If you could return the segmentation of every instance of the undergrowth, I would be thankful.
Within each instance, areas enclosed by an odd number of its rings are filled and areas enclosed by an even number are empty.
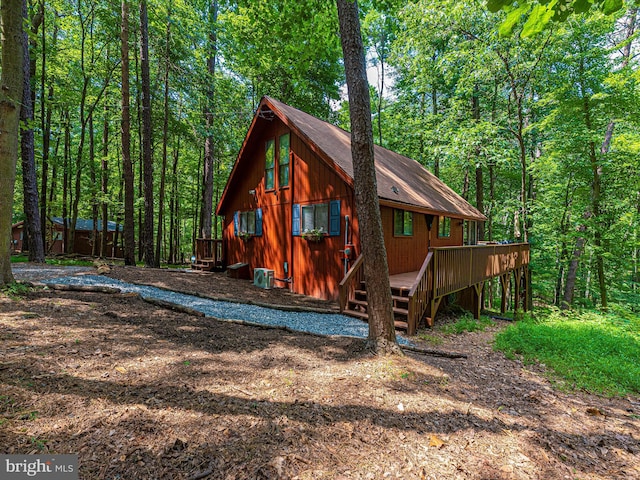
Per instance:
[[[466,313],[454,322],[445,324],[439,329],[446,334],[460,334],[464,332],[468,332],[483,331],[488,327],[493,325],[494,323],[491,319],[485,316],[481,316],[477,321],[470,313]]]
[[[0,291],[11,299],[16,300],[21,298],[28,292],[30,287],[24,284],[17,282],[13,282],[0,286]]]
[[[556,309],[549,309],[537,312],[537,318],[527,317],[522,321],[508,327],[496,336],[495,347],[510,358],[520,357],[527,363],[540,362],[548,367],[552,376],[561,387],[570,390],[581,390],[613,396],[640,392],[640,316],[629,309],[615,307],[607,314],[592,311],[576,312],[562,312]]]

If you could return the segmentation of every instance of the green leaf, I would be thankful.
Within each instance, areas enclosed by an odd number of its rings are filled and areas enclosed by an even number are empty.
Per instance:
[[[512,4],[514,0],[487,0],[487,8],[490,12],[495,13],[499,11],[503,8]]]
[[[508,13],[507,17],[505,19],[499,27],[499,35],[503,37],[510,36],[515,26],[518,21],[523,15],[527,13],[530,7],[526,2],[522,5]]]
[[[621,9],[623,5],[623,1],[621,0],[604,0],[601,7],[604,14],[609,15]]]
[[[554,7],[557,2],[550,2],[547,6],[539,5],[534,6],[528,19],[524,26],[520,36],[524,38],[530,37],[542,31],[549,22],[554,14]]]
[[[588,11],[591,7],[593,2],[590,0],[575,0],[573,4],[573,9],[575,13],[584,13]]]

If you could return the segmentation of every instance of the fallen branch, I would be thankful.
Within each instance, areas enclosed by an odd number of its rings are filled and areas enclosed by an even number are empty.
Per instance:
[[[430,355],[435,356],[455,359],[456,358],[468,358],[467,354],[452,352],[447,352],[439,350],[426,349],[409,345],[399,345],[404,350],[405,350],[426,355]]]
[[[120,288],[104,286],[88,285],[74,285],[60,284],[46,283],[45,285],[49,288],[54,290],[65,291],[93,292],[113,294],[122,293]]]

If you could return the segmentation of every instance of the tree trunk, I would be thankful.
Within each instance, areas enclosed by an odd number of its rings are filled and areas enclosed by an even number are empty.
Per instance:
[[[142,143],[144,203],[144,259],[146,267],[159,267],[159,263],[154,254],[154,207],[152,141],[150,82],[150,71],[148,41],[148,25],[147,0],[140,0],[140,29],[141,33],[140,42],[141,78],[142,86]]]
[[[167,166],[168,144],[169,114],[169,90],[170,56],[171,26],[172,19],[171,2],[169,2],[167,17],[167,21],[165,43],[165,70],[164,74],[163,119],[162,152],[162,163],[158,204],[158,220],[156,250],[156,258],[158,263],[160,263],[161,257],[161,249],[163,242],[164,213],[166,172]]]
[[[22,0],[1,0],[0,9],[0,30],[2,34],[0,80],[0,285],[11,283],[13,279],[10,256],[12,236],[12,211],[17,159],[18,155],[20,114],[23,85],[23,69]]]
[[[364,269],[369,307],[369,328],[368,345],[374,351],[380,353],[401,353],[396,340],[387,258],[381,221],[374,160],[373,139],[370,102],[363,46],[359,20],[357,1],[337,0],[340,33],[344,59],[350,108],[351,134],[351,147],[353,162],[355,198],[364,260]]]
[[[122,0],[121,9],[121,86],[122,100],[121,133],[124,191],[124,257],[125,265],[135,265],[134,188],[134,177],[130,146],[131,139],[130,130],[130,96],[129,73],[129,48],[128,41],[129,27],[128,18],[129,14],[127,0]]]
[[[105,104],[104,110],[103,129],[103,149],[101,161],[101,194],[102,192],[101,207],[102,231],[100,236],[101,240],[100,244],[99,253],[101,257],[110,256],[114,256],[114,252],[108,252],[108,247],[107,243],[108,235],[108,204],[106,200],[108,197],[108,173],[109,133],[109,110],[107,105]],[[114,248],[115,246],[115,231],[114,233]]]
[[[210,14],[209,55],[207,62],[208,74],[205,114],[205,126],[206,134],[205,143],[204,162],[202,204],[200,219],[200,235],[204,238],[211,238],[212,234],[214,160],[214,140],[213,136],[214,120],[214,114],[213,114],[215,94],[215,74],[217,47],[217,38],[216,29],[218,9],[217,0],[213,0],[210,5]]]
[[[431,96],[432,104],[432,115],[437,115],[438,111],[437,91],[435,85],[432,88]],[[434,172],[433,172],[436,177],[440,177],[440,156],[435,154],[434,163]]]
[[[63,111],[64,133],[63,174],[62,210],[63,232],[62,238],[63,244],[63,253],[69,253],[69,240],[68,217],[69,178],[70,178],[69,166],[70,162],[71,140],[71,130],[69,114],[67,110]]]
[[[476,190],[476,208],[482,213],[484,213],[484,184],[482,163],[480,159],[481,150],[479,145],[475,148],[476,164],[475,172]],[[474,121],[476,124],[480,122],[481,117],[480,112],[480,106],[478,86],[474,84],[474,90],[472,98],[472,113]],[[478,222],[477,239],[481,241],[485,240],[485,227],[484,222]]]
[[[173,264],[178,263],[179,241],[179,234],[178,230],[179,220],[178,208],[179,210],[178,191],[178,170],[179,150],[180,140],[178,136],[174,147],[171,183],[170,206],[170,228],[169,251],[169,262]]]
[[[98,230],[98,205],[96,179],[95,150],[95,139],[93,115],[89,115],[89,162],[91,185],[91,204],[92,210],[91,255],[94,256],[98,255],[99,251]]]
[[[23,90],[22,97],[21,120],[23,127],[21,131],[21,146],[23,189],[23,203],[26,220],[24,229],[29,247],[28,257],[30,262],[45,263],[45,258],[41,222],[39,214],[38,198],[37,177],[35,162],[34,131],[32,125],[34,117],[34,97],[32,93],[31,80],[35,74],[35,61],[31,61],[29,35],[25,29],[23,35]],[[39,13],[34,16],[32,24],[32,31],[35,35],[40,24],[42,17]],[[27,0],[22,1],[22,13],[26,25],[29,20],[28,15]]]

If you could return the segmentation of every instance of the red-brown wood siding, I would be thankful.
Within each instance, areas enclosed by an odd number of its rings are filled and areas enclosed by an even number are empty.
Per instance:
[[[429,245],[429,232],[427,228],[427,222],[424,214],[417,213],[413,213],[413,236],[394,236],[394,208],[383,206],[381,208],[381,217],[382,221],[390,275],[414,271],[419,270],[427,254]]]
[[[321,242],[315,243],[300,237],[293,237],[293,291],[322,298],[337,299],[339,295],[339,284],[344,275],[344,264],[341,251],[345,246],[345,215],[350,217],[350,238],[358,238],[353,233],[354,226],[351,221],[354,217],[353,195],[351,189],[334,170],[330,168],[313,153],[299,137],[293,135],[292,148],[295,153],[294,160],[294,203],[302,205],[317,203],[327,203],[332,200],[341,200],[340,225],[340,235],[325,237]]]
[[[450,225],[450,237],[438,237],[439,217],[435,217],[432,228],[431,246],[434,247],[457,246],[463,246],[463,225],[464,221],[461,219],[451,218]]]
[[[270,122],[261,119],[243,153],[243,157],[228,189],[224,213],[225,217],[223,236],[226,246],[227,263],[247,262],[252,272],[256,268],[268,268],[274,270],[277,286],[290,288],[294,292],[327,299],[337,299],[339,295],[339,284],[344,275],[344,263],[341,250],[345,248],[345,216],[349,216],[349,240],[355,247],[352,261],[361,253],[353,190],[336,171],[331,168],[314,153],[301,138],[290,131],[290,185],[282,189],[278,184],[278,169],[279,137],[290,130],[277,118]],[[427,220],[425,214],[413,212],[413,236],[394,236],[393,207],[381,206],[381,213],[390,275],[419,270],[430,247],[463,245],[463,221],[451,219],[451,235],[446,238],[437,238],[438,218],[434,218],[431,233],[427,228]],[[292,234],[292,206],[327,202],[341,200],[340,235],[323,238],[318,244]],[[234,235],[234,212],[253,210],[261,207],[263,214],[263,235],[245,241]],[[266,191],[264,182],[265,144],[268,139],[275,139],[275,190]],[[281,281],[290,277],[291,282]]]
[[[290,181],[288,187],[280,188],[278,184],[278,158],[276,157],[275,190],[266,191],[264,179],[265,155],[264,150],[265,142],[272,137],[276,140],[275,148],[278,153],[278,137],[290,131],[276,118],[251,139],[252,148],[246,148],[244,154],[252,157],[241,159],[243,170],[237,170],[228,190],[229,197],[226,204],[223,235],[227,248],[227,264],[242,262],[249,264],[252,271],[256,268],[273,268],[276,278],[283,280],[291,276],[291,283],[276,281],[276,286],[288,286],[293,292],[329,299],[337,299],[339,294],[339,283],[344,275],[344,264],[340,250],[344,250],[345,214],[353,220],[354,214],[352,190],[339,176],[314,154],[299,137],[291,132],[290,145],[292,156],[290,163]],[[291,213],[293,204],[327,203],[338,198],[341,202],[340,235],[325,238],[319,243],[310,242],[300,236],[292,237]],[[263,235],[245,241],[234,235],[234,212],[253,210],[261,207],[263,214]],[[357,225],[350,223],[350,229],[355,232],[350,238],[357,239]],[[255,189],[255,197],[248,192]],[[285,261],[289,271],[285,272]]]

